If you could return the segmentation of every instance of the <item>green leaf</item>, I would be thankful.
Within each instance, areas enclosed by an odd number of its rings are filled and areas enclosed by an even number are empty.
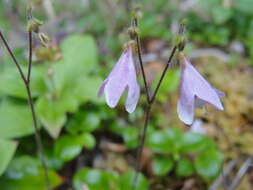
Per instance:
[[[70,36],[65,39],[64,40],[61,45],[61,48],[63,52],[63,57],[64,61],[74,65],[82,65],[86,71],[86,72],[91,70],[98,61],[97,60],[97,49],[96,44],[94,38],[88,35],[74,35]]]
[[[140,21],[140,27],[141,35],[144,37],[153,37],[164,38],[168,39],[172,36],[171,35],[166,28],[164,24],[161,20],[162,19],[157,18],[157,16],[151,15],[146,15],[143,17],[147,19],[143,19],[141,23]],[[153,29],[156,28],[156,30]]]
[[[137,128],[132,127],[128,126],[129,127],[125,127],[122,131],[123,138],[125,143],[128,148],[132,149],[137,147],[138,145],[138,132]]]
[[[251,15],[253,14],[252,11],[253,7],[252,2],[251,0],[242,0],[233,2],[234,4],[235,9],[236,9],[244,13],[250,14]]]
[[[81,135],[69,135],[62,136],[56,141],[54,149],[55,155],[60,159],[64,161],[69,161],[73,159],[81,153],[83,147],[92,148],[95,146],[95,141],[94,137],[91,134],[85,133]]]
[[[1,176],[7,167],[13,156],[15,152],[17,146],[17,142],[9,140],[4,139],[0,139],[0,156],[1,154],[0,159],[0,176]]]
[[[83,168],[76,173],[74,177],[74,186],[76,190],[82,190],[85,185],[90,189],[88,190],[111,190],[110,186],[112,181],[109,181],[113,179],[108,179],[108,175],[104,172],[100,170],[95,169]],[[114,178],[113,180],[115,180]]]
[[[6,100],[0,104],[0,119],[1,123],[0,130],[0,138],[14,138],[21,137],[27,135],[32,134],[34,131],[31,114],[31,112],[29,108],[26,104],[21,104],[17,102],[13,102]]]
[[[6,95],[15,97],[19,98],[23,98],[25,99],[27,98],[27,94],[25,86],[18,71],[16,67],[6,67],[8,68],[4,69],[0,75],[0,92],[1,92]],[[35,68],[34,66],[31,75],[31,82],[32,96],[35,97],[39,96],[39,95],[44,93],[46,90],[46,86],[43,79],[44,75],[44,71],[42,67],[36,66]],[[27,69],[26,67],[22,67],[23,70],[26,74]]]
[[[62,42],[61,46],[63,53],[63,59],[51,66],[54,71],[51,81],[53,88],[50,92],[42,97],[40,97],[37,103],[37,108],[38,116],[44,126],[52,137],[57,138],[59,134],[61,129],[66,121],[66,116],[67,112],[73,113],[77,111],[79,106],[83,103],[90,101],[96,101],[100,100],[96,96],[99,86],[102,82],[101,78],[95,75],[90,73],[97,63],[97,52],[96,45],[94,39],[90,36],[74,35],[67,38]]]
[[[171,128],[167,130],[157,130],[149,134],[147,138],[147,146],[153,150],[162,153],[172,153],[174,159],[178,159],[179,155],[179,152],[182,145],[182,131],[176,128]]]
[[[126,173],[121,176],[119,181],[120,187],[119,189],[122,190],[128,190],[132,188],[133,182],[135,176],[135,172],[134,171],[130,171]],[[139,172],[138,179],[136,185],[136,186],[135,190],[148,190],[148,181],[141,172],[140,174]]]
[[[60,107],[61,101],[57,100],[52,100],[45,97],[41,97],[37,102],[36,104],[36,108],[38,119],[40,119],[40,120],[45,128],[53,138],[57,138],[62,128],[66,121],[66,116],[65,109],[61,108],[63,107],[61,105]]]
[[[203,135],[198,133],[188,132],[184,134],[182,140],[182,146],[181,151],[189,153],[198,152],[205,149],[209,144],[210,141],[209,141],[208,137],[207,137]]]
[[[213,18],[214,18],[214,22],[217,24],[222,24],[229,20],[231,18],[232,14],[232,10],[228,8],[224,8],[223,6],[216,6],[215,8],[211,9]]]
[[[27,156],[22,156],[16,158],[12,160],[7,170],[6,171],[6,175],[0,179],[1,188],[5,190],[35,190],[33,189],[40,190],[47,190],[45,183],[44,175],[44,171],[40,164],[39,160],[37,160],[31,157]],[[49,179],[51,187],[55,188],[56,187],[60,184],[61,184],[62,180],[60,178],[53,170],[49,170]]]
[[[96,140],[95,140],[94,136],[89,133],[85,133],[81,135],[80,134],[79,138],[82,143],[83,146],[89,149],[93,149],[94,148],[96,144]]]
[[[190,160],[186,158],[183,158],[179,160],[177,164],[176,171],[177,176],[183,177],[187,177],[193,174],[194,170],[193,164]]]
[[[208,149],[203,152],[195,159],[194,164],[198,174],[204,178],[209,179],[211,179],[217,176],[221,170],[222,162],[223,164],[223,155],[217,150],[213,148],[214,149]]]
[[[76,85],[75,92],[78,98],[82,102],[92,101],[98,103],[102,102],[102,98],[98,98],[97,95],[99,87],[102,83],[103,82],[101,78],[96,76],[85,76],[87,77],[82,76],[76,81]]]
[[[157,157],[153,160],[152,166],[153,172],[153,173],[158,176],[163,176],[165,175],[172,170],[174,162],[172,158],[168,158],[163,156],[159,156]]]
[[[148,136],[147,141],[147,146],[153,150],[159,152],[163,153],[167,153],[171,151],[171,149],[173,142],[168,136],[165,132],[161,131],[155,131]]]
[[[66,116],[67,112],[73,113],[77,111],[79,106],[83,103],[90,101],[97,101],[99,100],[96,95],[99,86],[102,82],[101,78],[90,74],[90,73],[97,63],[97,50],[96,45],[94,39],[90,36],[76,35],[72,35],[64,40],[61,45],[61,48],[63,52],[63,59],[58,62],[53,64],[52,68],[54,71],[51,81],[54,87],[49,93],[42,97],[38,100],[37,105],[38,116],[41,121],[49,133],[52,137],[57,138],[59,134],[61,129],[66,121]]]
[[[77,134],[80,132],[91,132],[100,127],[100,123],[101,121],[99,113],[90,111],[79,111],[72,117],[66,128],[67,128],[68,131],[73,134]]]
[[[59,88],[61,89],[73,86],[81,77],[86,77],[88,73],[89,73],[96,67],[97,61],[97,50],[96,45],[94,39],[90,36],[86,35],[73,35],[68,37],[62,42],[61,47],[63,54],[63,60],[57,63],[52,67],[55,72],[54,77],[54,82],[57,89]],[[83,87],[90,84],[82,83]]]

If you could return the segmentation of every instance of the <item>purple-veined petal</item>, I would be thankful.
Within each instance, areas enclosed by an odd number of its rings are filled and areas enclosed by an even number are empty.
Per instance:
[[[195,107],[199,108],[203,108],[206,103],[205,101],[200,99],[197,97],[195,100]],[[226,95],[224,93],[220,91],[215,88],[213,88],[216,92],[219,97],[223,97]]]
[[[107,85],[108,79],[105,79],[100,87],[98,92],[97,95],[99,97],[103,95],[104,94],[104,90],[106,83]]]
[[[132,113],[135,109],[138,102],[138,101],[140,94],[140,88],[137,82],[136,73],[135,67],[132,54],[131,48],[129,48],[130,50],[129,55],[128,70],[129,68],[128,81],[128,90],[127,99],[125,104],[126,110],[130,113]]]
[[[126,110],[130,113],[132,113],[136,108],[140,94],[140,88],[138,84],[136,83],[128,87],[128,91],[127,98],[125,105]]]
[[[126,88],[127,84],[127,80],[129,73],[128,65],[129,59],[129,50],[125,52],[124,52],[108,77],[108,81],[104,88],[104,92],[106,101],[109,107],[113,108],[117,105],[122,94]]]
[[[194,117],[194,107],[195,95],[192,93],[191,88],[191,83],[187,82],[184,73],[186,68],[182,67],[181,70],[181,74],[180,79],[181,77],[180,86],[180,95],[179,100],[177,104],[177,109],[178,115],[180,120],[184,122],[185,124],[190,125],[193,123]]]
[[[128,92],[126,101],[125,105],[126,109],[129,113],[132,113],[135,109],[137,105],[139,99],[140,93],[140,88],[138,84],[136,79],[136,75],[134,67],[134,65],[133,64],[130,68],[130,70],[133,65],[133,70],[129,73],[128,86]]]
[[[191,86],[192,87],[188,90],[195,95],[200,99],[214,106],[218,109],[223,110],[223,106],[220,100],[219,96],[214,88],[201,76],[198,72],[190,63],[185,57],[184,60],[184,66],[183,64],[184,70],[184,76],[185,82],[189,83]]]
[[[127,87],[128,89],[127,99],[125,104],[126,110],[130,113],[131,113],[135,110],[140,94],[140,88],[137,82],[136,74],[131,47],[129,46],[127,50],[123,52],[123,53],[111,72],[108,76],[104,81],[101,86],[98,93],[99,96],[103,94],[105,94],[105,98],[107,103],[109,107],[113,108],[117,105],[122,94],[125,90]]]

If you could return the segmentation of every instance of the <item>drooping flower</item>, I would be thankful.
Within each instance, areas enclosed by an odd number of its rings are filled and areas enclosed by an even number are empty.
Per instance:
[[[220,110],[223,110],[223,106],[219,98],[225,95],[211,86],[200,74],[191,64],[186,58],[182,52],[179,53],[179,58],[181,67],[180,86],[180,95],[179,100],[177,106],[177,110],[180,120],[184,122],[185,124],[190,125],[193,123],[194,117],[194,111],[195,107],[202,107],[205,103],[210,104]]]
[[[128,90],[127,98],[126,100],[125,107],[128,112],[131,113],[135,110],[140,94],[140,88],[137,82],[136,72],[133,57],[132,50],[131,46],[128,46],[127,50],[124,51],[116,64],[111,72],[101,85],[98,94],[98,96],[105,94],[105,98],[107,103],[109,107],[113,108],[117,105],[122,94],[127,88]]]

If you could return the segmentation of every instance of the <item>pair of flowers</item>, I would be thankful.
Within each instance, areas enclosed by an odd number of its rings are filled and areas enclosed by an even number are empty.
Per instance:
[[[192,125],[194,118],[194,107],[203,107],[205,103],[210,104],[220,110],[223,110],[223,106],[219,98],[225,95],[211,86],[198,72],[191,64],[187,59],[182,52],[179,52],[179,59],[181,68],[180,81],[180,97],[177,106],[177,110],[179,117],[179,119],[188,125]],[[117,105],[122,94],[127,88],[128,90],[125,106],[126,110],[130,113],[134,111],[137,105],[139,99],[140,93],[140,88],[137,81],[136,73],[132,50],[132,46],[128,46],[127,50],[124,50],[120,58],[109,75],[104,81],[101,86],[98,93],[99,96],[105,94],[105,98],[107,103],[109,107],[113,108]]]

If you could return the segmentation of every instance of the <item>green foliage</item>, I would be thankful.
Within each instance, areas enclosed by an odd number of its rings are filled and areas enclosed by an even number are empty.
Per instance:
[[[12,141],[4,139],[0,139],[0,156],[1,154],[0,161],[0,176],[1,176],[3,172],[4,172],[13,156],[17,146],[17,142]]]
[[[196,173],[202,177],[206,179],[211,179],[219,174],[223,161],[223,156],[216,147],[214,142],[209,138],[201,134],[190,132],[186,132],[184,133],[176,128],[172,128],[164,131],[160,130],[161,131],[157,130],[149,135],[147,141],[148,141],[147,146],[151,148],[152,150],[161,154],[160,156],[155,158],[153,162],[152,168],[155,175],[160,176],[164,176],[174,168],[177,176],[182,177],[186,177]],[[192,157],[195,159],[189,159],[192,154],[196,154],[196,157]]]
[[[124,128],[123,127],[122,134],[123,138],[125,143],[128,148],[133,149],[131,148],[135,148],[139,145],[138,144],[139,141],[138,134],[139,136],[137,128],[132,127],[128,126]]]
[[[134,171],[130,171],[120,176],[119,176],[114,173],[106,172],[102,170],[86,168],[83,168],[76,173],[73,180],[74,186],[76,190],[81,190],[84,188],[82,187],[87,187],[91,190],[119,190],[117,189],[123,190],[127,190],[131,189],[133,181],[135,176],[135,172]],[[140,173],[136,184],[136,190],[148,190],[148,182],[146,178],[141,174]]]
[[[235,9],[243,13],[250,14],[248,15],[253,15],[252,11],[253,7],[252,2],[249,0],[239,0],[241,1],[237,1],[233,2],[235,3]]]
[[[159,157],[154,158],[152,165],[153,171],[155,175],[159,176],[163,176],[172,170],[174,163],[173,159],[168,158],[161,156],[157,156]]]
[[[186,153],[192,153],[199,152],[203,150],[209,146],[212,146],[213,141],[211,141],[208,137],[198,133],[190,132],[186,132],[188,133],[185,133],[182,139],[182,146],[181,150]]]
[[[162,102],[166,102],[168,99],[168,93],[173,92],[178,88],[179,84],[179,70],[169,70],[164,79],[162,84],[161,85],[160,90],[157,96],[157,99]],[[160,77],[160,73],[156,78],[154,84],[158,84],[157,83]]]
[[[170,147],[171,147],[173,143],[173,142],[167,134],[161,131],[156,131],[149,135],[147,141],[147,146],[151,148],[153,150],[157,152],[164,153],[172,152],[171,151]]]
[[[210,179],[211,177],[211,179],[217,176],[221,169],[221,166],[223,162],[223,156],[221,153],[214,149],[210,149],[202,152],[196,159],[194,163],[195,166],[198,174],[205,178]]]
[[[53,64],[53,69],[54,73],[53,77],[48,81],[54,86],[53,90],[48,92],[43,96],[38,99],[36,107],[38,112],[38,116],[44,126],[52,137],[57,138],[60,132],[66,121],[66,115],[68,112],[73,113],[77,111],[80,105],[88,101],[95,101],[94,94],[96,94],[97,88],[101,82],[100,77],[96,76],[90,74],[94,67],[97,63],[97,52],[95,42],[91,36],[74,35],[69,37],[63,41],[61,46],[63,54],[63,59],[59,62]]]
[[[194,173],[194,169],[193,164],[190,160],[186,158],[183,158],[179,160],[177,164],[176,171],[177,176],[183,177],[187,177],[193,174]]]
[[[69,102],[57,101],[51,100],[45,97],[42,97],[37,101],[36,106],[37,114],[40,120],[49,133],[52,137],[57,138],[59,134],[62,127],[66,121],[66,116],[65,109],[61,107],[68,103]],[[72,100],[70,99],[69,99],[70,101]]]
[[[95,112],[86,112],[82,110],[80,110],[80,111],[76,113],[67,125],[66,128],[71,134],[77,134],[80,132],[91,132],[95,130],[100,127],[101,118],[100,117],[99,113]]]
[[[120,180],[119,181],[120,187],[119,189],[123,190],[127,190],[131,189],[132,185],[133,185],[133,181],[135,176],[135,172],[134,171],[130,171],[121,176]],[[145,178],[143,174],[139,173],[139,174],[136,184],[136,190],[148,190],[148,182],[146,178]]]
[[[35,190],[33,189],[41,190],[45,190],[47,189],[45,183],[44,176],[44,171],[40,165],[40,161],[29,156],[20,156],[22,157],[17,157],[11,161],[11,162],[6,172],[5,176],[0,179],[1,188],[2,188],[6,190],[17,190],[15,189],[24,190]],[[50,170],[49,172],[49,176],[50,184],[54,187],[55,187],[61,183],[61,179],[60,178],[54,171]]]
[[[14,97],[26,99],[27,96],[25,86],[15,66],[8,66],[3,70],[1,71],[0,78],[0,90],[3,94]],[[44,68],[39,66],[37,66],[33,68],[31,84],[32,93],[33,97],[36,97],[42,94],[46,91],[46,88],[43,77],[45,76]],[[22,67],[22,68],[25,72],[27,69],[26,67]]]
[[[90,149],[94,148],[95,144],[95,140],[93,136],[92,135],[88,133],[83,133],[85,134],[77,135],[62,136],[56,141],[54,149],[55,156],[63,161],[69,161],[73,159],[77,156],[79,155],[82,150],[83,147]]]
[[[0,137],[3,138],[14,138],[21,137],[26,135],[31,134],[35,131],[34,130],[32,126],[32,121],[31,112],[26,104],[15,102],[7,99],[0,103],[0,119],[1,123],[0,130]]]

